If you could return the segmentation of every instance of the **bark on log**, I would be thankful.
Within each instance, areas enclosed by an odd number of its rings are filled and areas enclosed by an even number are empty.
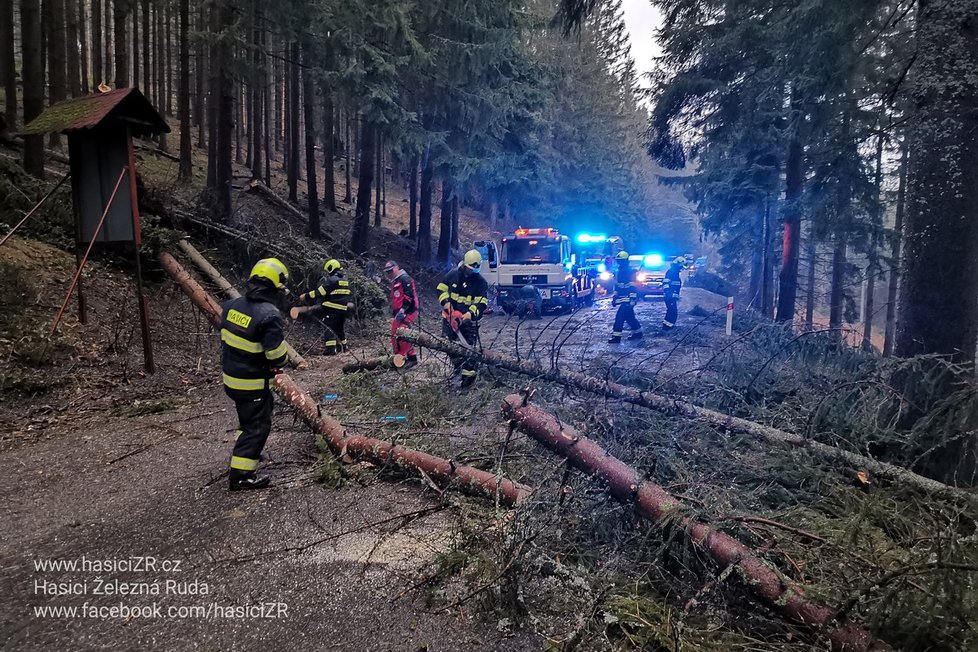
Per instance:
[[[498,496],[500,504],[514,506],[530,495],[531,488],[500,476],[378,439],[347,433],[340,422],[320,414],[319,405],[286,374],[278,374],[273,388],[316,433],[320,434],[341,461],[358,458],[379,465],[390,465],[442,484],[445,489],[456,488],[464,493],[494,499]],[[222,310],[215,300],[172,256],[164,252],[159,255],[164,268],[190,298],[216,326],[220,326]]]
[[[789,447],[804,448],[826,460],[852,466],[898,484],[909,484],[926,491],[956,500],[965,500],[973,504],[978,501],[978,493],[956,488],[917,474],[909,470],[847,451],[791,433],[688,403],[580,373],[546,368],[529,361],[521,361],[487,350],[475,353],[456,344],[415,330],[400,329],[397,336],[418,345],[453,354],[476,357],[482,362],[500,367],[509,371],[575,387],[582,390],[613,398],[668,414],[677,414],[704,420],[714,426],[760,438],[772,443]]]
[[[850,651],[886,650],[890,648],[857,623],[835,622],[835,611],[811,601],[805,595],[804,588],[785,577],[739,541],[707,524],[683,515],[684,505],[660,486],[642,479],[635,470],[611,455],[603,448],[537,407],[525,405],[522,396],[510,395],[505,398],[502,407],[504,413],[524,432],[552,451],[565,457],[573,466],[606,482],[610,493],[618,500],[632,504],[640,515],[660,524],[673,519],[675,532],[685,537],[706,554],[721,570],[733,566],[743,580],[743,584],[761,601],[790,620],[815,631],[827,633],[834,649]]]
[[[388,367],[392,368],[395,366],[391,355],[377,358],[365,360],[359,360],[345,364],[342,368],[342,373],[347,374],[363,371],[368,371],[383,367]]]
[[[225,295],[232,299],[240,297],[241,293],[229,282],[219,272],[198,250],[185,239],[181,239],[177,244],[180,248],[197,267],[200,271],[210,278]],[[286,342],[288,359],[299,369],[304,369],[308,367],[308,363],[291,345]]]

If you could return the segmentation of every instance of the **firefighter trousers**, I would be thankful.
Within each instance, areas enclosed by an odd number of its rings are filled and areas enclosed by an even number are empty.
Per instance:
[[[397,337],[395,332],[400,328],[410,328],[419,313],[415,312],[405,316],[404,320],[392,319],[391,328],[391,341],[394,355],[401,355],[407,358],[413,358],[417,356],[412,343]]]
[[[332,311],[333,310],[326,310],[321,317],[322,323],[326,326],[327,330],[324,343],[324,353],[327,355],[333,355],[341,353],[345,350],[347,343],[344,327],[345,326],[346,314]]]
[[[230,463],[230,475],[233,480],[252,476],[259,465],[260,456],[270,432],[274,400],[271,390],[247,391],[225,388],[226,394],[234,401],[239,423]]]
[[[635,333],[641,333],[641,325],[635,316],[634,307],[631,303],[624,303],[619,305],[616,315],[612,335],[614,337],[621,337],[625,324]]]
[[[470,346],[477,349],[479,340],[479,326],[471,321],[462,322],[459,327],[459,332],[454,331],[448,322],[443,320],[442,332],[444,337],[453,342],[460,342],[459,333]],[[460,370],[461,374],[463,387],[470,385],[474,382],[478,373],[478,363],[472,356],[462,355],[449,355],[456,372]]]
[[[664,299],[666,310],[665,316],[662,324],[664,328],[674,328],[678,319],[678,305],[679,297],[675,295],[666,295]]]

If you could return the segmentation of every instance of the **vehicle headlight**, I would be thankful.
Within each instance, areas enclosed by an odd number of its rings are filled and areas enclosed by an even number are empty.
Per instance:
[[[645,273],[641,273],[637,275],[637,279],[638,281],[643,283],[647,280],[648,276]]]
[[[600,278],[602,281],[606,281],[611,280],[613,276],[611,272],[609,272],[605,271],[600,274]]]

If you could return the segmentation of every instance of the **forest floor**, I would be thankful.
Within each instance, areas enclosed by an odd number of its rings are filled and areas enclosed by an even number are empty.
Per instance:
[[[274,487],[255,494],[228,494],[225,467],[236,420],[219,382],[219,343],[205,319],[155,267],[146,271],[157,373],[143,374],[132,282],[115,260],[95,260],[84,276],[89,323],[77,323],[73,302],[56,337],[44,337],[72,273],[74,256],[34,240],[15,238],[1,249],[0,352],[7,364],[0,378],[0,489],[4,537],[0,547],[0,640],[4,649],[169,649],[504,650],[575,649],[808,650],[826,648],[825,640],[749,605],[742,584],[704,569],[698,554],[655,531],[608,497],[601,484],[569,470],[523,435],[512,436],[499,411],[500,399],[531,381],[487,368],[473,391],[460,394],[445,355],[426,351],[417,369],[342,375],[341,364],[389,352],[385,321],[358,317],[350,325],[351,353],[334,359],[318,355],[321,330],[314,321],[291,325],[288,338],[312,362],[309,369],[290,372],[328,414],[352,431],[406,444],[505,475],[538,489],[529,504],[511,513],[363,463],[341,468],[285,405],[278,403],[264,461]],[[912,593],[893,597],[905,580],[893,579],[881,597],[868,588],[895,569],[924,562],[936,545],[972,551],[974,514],[904,487],[859,488],[852,469],[831,468],[803,452],[776,449],[677,417],[648,412],[538,381],[537,404],[556,413],[682,498],[705,520],[749,513],[819,534],[821,542],[768,527],[727,521],[724,529],[761,548],[766,560],[831,605],[868,592],[854,611],[909,649],[965,649],[976,626],[974,585],[911,574]],[[607,345],[614,313],[607,298],[571,314],[524,321],[494,313],[482,323],[482,345],[498,352],[685,395],[736,394],[775,373],[784,386],[801,372],[766,356],[783,345],[738,316],[734,339],[723,334],[723,298],[692,287],[684,289],[680,329],[664,336],[656,333],[664,305],[646,300],[636,309],[647,335],[643,341]],[[301,225],[237,181],[234,224],[254,240],[338,250],[349,237],[350,213],[328,217],[325,243],[305,243]],[[151,199],[192,212],[197,187],[177,185],[172,162],[141,154]],[[179,561],[179,570],[152,572],[37,569],[45,561],[144,557]],[[409,261],[410,245],[397,234],[407,221],[400,190],[391,188],[386,229],[374,234],[373,265],[393,256]],[[236,244],[191,226],[198,245],[236,284],[243,279]],[[160,606],[160,616],[99,617],[34,612],[39,607],[87,605]],[[787,428],[790,408],[809,394],[772,396],[760,416]],[[431,271],[418,273],[426,303],[420,329],[439,333]],[[162,595],[93,594],[99,579],[126,582],[136,591],[158,582]],[[464,211],[462,241],[486,236],[479,215]],[[756,377],[735,387],[728,368],[740,362]],[[73,583],[85,584],[89,594],[51,595]],[[222,613],[218,607],[259,607],[267,613]],[[926,609],[959,605],[936,620]],[[200,608],[201,613],[167,613],[171,606]],[[719,375],[699,377],[712,364]],[[278,174],[271,185],[285,196]]]

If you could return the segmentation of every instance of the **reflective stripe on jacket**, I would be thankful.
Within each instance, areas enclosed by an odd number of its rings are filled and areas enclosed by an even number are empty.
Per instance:
[[[318,299],[322,307],[330,311],[336,311],[346,314],[348,310],[348,303],[352,301],[352,292],[349,281],[345,279],[340,270],[328,277],[324,277],[316,290],[309,292],[307,296],[311,299]]]
[[[634,282],[635,272],[627,264],[623,263],[618,265],[613,303],[614,306],[632,303],[637,303],[638,295]]]
[[[466,275],[461,265],[455,268],[447,274],[442,282],[438,284],[439,302],[442,306],[451,305],[453,309],[461,312],[470,311],[473,320],[480,319],[487,304],[488,285],[484,278],[478,273],[473,273]]]
[[[221,329],[223,381],[227,388],[244,391],[258,391],[266,389],[268,380],[272,376],[271,369],[282,366],[286,360],[286,347],[280,312],[272,303],[250,294],[230,301],[224,306]]]

